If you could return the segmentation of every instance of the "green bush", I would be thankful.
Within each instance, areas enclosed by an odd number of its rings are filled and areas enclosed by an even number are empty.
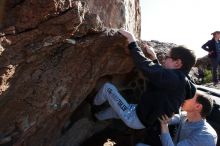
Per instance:
[[[208,83],[212,82],[212,71],[207,69],[205,69],[205,72],[204,83]]]

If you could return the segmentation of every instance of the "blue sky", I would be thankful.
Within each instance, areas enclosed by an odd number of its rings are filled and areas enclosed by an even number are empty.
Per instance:
[[[140,0],[141,4],[142,26],[141,37],[144,40],[156,40],[166,42],[175,43],[179,45],[184,45],[194,50],[197,56],[201,57],[207,54],[206,52],[201,49],[201,46],[208,40],[212,38],[211,33],[216,30],[220,30],[220,19],[219,15],[220,11],[220,0]]]

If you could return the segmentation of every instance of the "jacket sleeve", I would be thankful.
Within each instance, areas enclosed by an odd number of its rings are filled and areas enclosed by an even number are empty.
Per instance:
[[[144,75],[145,75],[148,77],[152,84],[153,84],[156,86],[166,88],[173,88],[178,87],[174,85],[177,85],[179,82],[179,78],[178,78],[176,73],[174,73],[174,71],[170,69],[166,69],[161,66],[161,65],[156,62],[158,61],[151,61],[145,57],[144,53],[143,52],[138,46],[136,42],[133,42],[128,45],[128,46],[134,61],[137,67],[138,68],[143,71]]]
[[[162,145],[163,146],[175,146],[173,142],[169,132],[167,133],[162,133],[160,136],[161,141]]]
[[[167,133],[161,133],[160,137],[162,145],[165,146],[175,146],[174,142],[173,141],[169,132],[165,132]],[[185,116],[185,112],[184,114],[180,113],[182,114],[175,114],[170,120],[168,124],[170,125],[181,124],[181,123]]]
[[[203,45],[202,44],[202,48],[206,51],[210,51],[209,45],[210,47],[210,41],[209,41],[207,42]]]

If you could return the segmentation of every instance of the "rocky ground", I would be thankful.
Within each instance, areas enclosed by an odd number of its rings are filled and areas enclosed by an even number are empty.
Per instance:
[[[208,83],[204,84],[204,86],[217,89],[220,89],[220,82],[216,85],[215,85],[212,83]]]

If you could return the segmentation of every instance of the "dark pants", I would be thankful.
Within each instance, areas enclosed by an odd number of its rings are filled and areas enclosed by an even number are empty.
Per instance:
[[[212,79],[214,83],[217,83],[218,81],[217,73],[218,71],[218,67],[220,64],[220,53],[217,54],[219,55],[215,58],[211,58],[212,72]]]

